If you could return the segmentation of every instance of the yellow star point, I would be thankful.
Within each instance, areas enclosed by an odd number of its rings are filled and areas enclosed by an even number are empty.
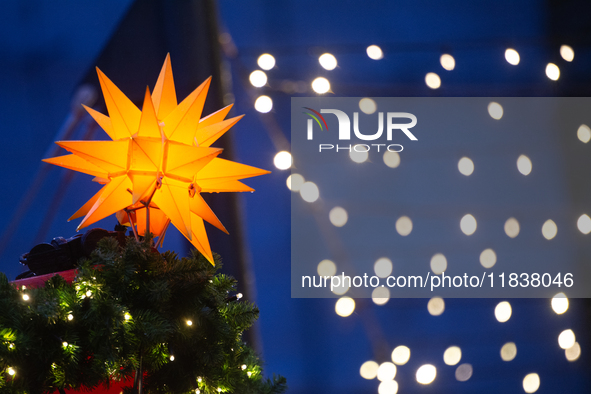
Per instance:
[[[167,55],[152,94],[146,89],[141,112],[110,79],[97,68],[98,77],[107,107],[108,116],[89,108],[84,107],[113,141],[61,141],[56,143],[72,154],[46,159],[45,162],[95,176],[96,181],[103,184],[102,188],[68,220],[83,217],[78,230],[116,213],[120,224],[132,226],[136,234],[144,236],[148,231],[162,239],[170,222],[214,265],[213,257],[204,224],[204,220],[226,233],[226,229],[202,197],[200,193],[254,191],[239,180],[268,173],[264,170],[216,157],[223,151],[210,146],[233,126],[242,116],[225,119],[232,106],[225,107],[205,117],[201,118],[211,76],[178,105],[170,59]]]

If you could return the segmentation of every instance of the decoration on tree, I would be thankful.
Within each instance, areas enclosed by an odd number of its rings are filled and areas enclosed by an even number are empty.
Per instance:
[[[258,316],[258,307],[242,300],[236,292],[235,279],[215,272],[221,265],[217,254],[214,267],[201,255],[194,251],[192,258],[179,259],[173,252],[155,253],[149,236],[140,243],[131,236],[123,249],[115,237],[107,237],[101,240],[89,259],[82,263],[73,282],[69,284],[58,274],[46,282],[44,287],[33,288],[11,284],[0,272],[0,393],[11,394],[64,392],[68,389],[85,390],[123,383],[125,393],[215,394],[222,393],[283,393],[286,389],[285,378],[263,379],[260,362],[252,350],[241,338],[242,332],[250,327]]]
[[[170,59],[168,54],[152,94],[147,87],[141,112],[97,67],[97,72],[109,115],[105,115],[85,106],[86,109],[113,141],[60,141],[55,143],[73,154],[46,159],[45,162],[95,176],[94,181],[105,185],[68,220],[83,217],[78,230],[115,213],[120,223],[131,227],[136,237],[150,233],[159,238],[156,245],[161,245],[170,222],[214,265],[214,261],[204,225],[204,220],[227,233],[225,228],[202,197],[200,193],[254,191],[239,180],[268,173],[269,171],[218,158],[223,149],[210,146],[238,121],[242,116],[224,120],[232,106],[228,106],[203,118],[201,116],[211,78],[205,81],[178,105],[176,95]]]

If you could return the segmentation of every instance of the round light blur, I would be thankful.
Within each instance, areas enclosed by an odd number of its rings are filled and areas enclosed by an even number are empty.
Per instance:
[[[431,72],[426,74],[425,78],[425,82],[428,87],[432,89],[438,89],[441,85],[441,80],[439,76],[435,73]]]
[[[574,342],[576,343],[571,347],[567,349],[565,349],[565,356],[567,360],[571,362],[575,361],[579,358],[581,354],[581,350],[580,346],[578,342]]]
[[[472,375],[473,371],[473,369],[472,365],[468,363],[464,363],[459,366],[458,367],[455,372],[455,376],[458,381],[463,382],[469,380]]]
[[[291,168],[292,162],[292,156],[290,152],[284,151],[280,151],[275,155],[274,160],[274,165],[280,170],[285,170]]]
[[[267,53],[260,55],[257,61],[257,63],[261,69],[266,70],[268,70],[272,69],[275,65],[275,58],[271,55]]]
[[[319,62],[322,67],[327,70],[331,70],[335,69],[337,65],[337,61],[335,57],[332,54],[328,53],[323,53],[319,58]]]
[[[531,373],[527,375],[526,375],[523,380],[523,388],[526,393],[533,393],[537,391],[540,385],[540,379],[538,374],[536,373]]]
[[[391,168],[395,168],[399,166],[400,162],[400,156],[397,152],[387,151],[386,151],[383,156],[383,160],[386,165]]]
[[[442,67],[446,70],[450,71],[454,69],[455,67],[455,59],[449,54],[442,54],[440,58],[440,63]]]
[[[369,155],[368,153],[362,145],[355,145],[351,150],[349,154],[351,160],[357,163],[362,163],[366,161],[367,161]]]
[[[546,74],[548,78],[554,81],[557,81],[560,77],[560,70],[556,64],[552,63],[548,63],[546,67]]]
[[[463,157],[459,160],[458,165],[458,169],[460,173],[466,176],[468,176],[472,174],[474,170],[474,165],[473,161],[469,158],[465,157]]]
[[[514,342],[508,342],[503,345],[500,351],[500,355],[502,359],[502,360],[507,362],[511,361],[516,357],[517,353],[517,348]]]
[[[444,255],[440,253],[436,253],[431,259],[430,263],[430,267],[432,271],[435,275],[438,275],[444,272],[447,268],[447,261]]]
[[[583,124],[578,128],[577,133],[577,135],[578,139],[584,143],[588,143],[591,139],[591,130],[588,125]]]
[[[346,224],[348,220],[348,216],[347,212],[344,208],[336,206],[329,213],[329,219],[332,224],[337,227],[342,227]]]
[[[572,62],[574,59],[574,51],[570,46],[566,45],[562,45],[560,48],[560,52],[561,56],[564,60],[568,62]]]
[[[519,222],[514,218],[509,218],[505,223],[504,228],[505,234],[511,238],[514,238],[518,236],[520,229]]]
[[[505,58],[508,63],[512,65],[518,65],[520,61],[520,57],[519,53],[515,50],[511,48],[508,48],[505,52]]]
[[[383,305],[387,303],[389,301],[390,297],[390,292],[388,288],[386,287],[376,287],[372,292],[372,301],[377,305]]]
[[[341,281],[341,282],[339,285],[332,288],[332,292],[337,295],[343,295],[348,291],[350,287],[348,281]]]
[[[393,351],[391,355],[392,360],[395,364],[399,365],[403,365],[407,363],[410,359],[411,353],[410,349],[406,346],[400,345],[402,346],[397,346]]]
[[[347,317],[351,315],[354,311],[355,309],[355,300],[349,297],[345,296],[343,297],[342,297],[336,302],[335,306],[335,310],[338,315],[342,317]]]
[[[493,249],[488,248],[483,251],[480,255],[480,263],[483,267],[487,268],[491,268],[492,267],[496,264],[497,258],[496,254]]]
[[[360,110],[366,114],[374,114],[377,109],[377,105],[375,101],[373,99],[369,98],[362,98],[359,102],[359,106]]]
[[[377,373],[379,366],[377,362],[370,360],[371,361],[367,361],[361,365],[360,370],[360,375],[365,379],[369,380],[374,379],[377,377]]]
[[[559,334],[558,339],[559,346],[563,349],[567,349],[571,347],[575,344],[576,340],[576,338],[574,332],[570,329],[568,329],[563,331]]]
[[[368,56],[369,57],[374,60],[379,60],[383,58],[383,53],[380,47],[376,45],[371,45],[367,47],[366,52]]]
[[[301,187],[304,183],[305,182],[304,177],[299,174],[295,173],[293,174],[292,174],[288,177],[286,182],[288,187],[291,191],[296,192],[300,191]]]
[[[434,297],[429,300],[429,301],[427,305],[428,312],[433,316],[438,316],[442,314],[444,312],[445,308],[445,303],[442,297]]]
[[[374,271],[378,277],[382,278],[386,278],[387,277],[392,273],[393,267],[392,261],[388,258],[386,257],[382,257],[377,260],[374,264]]]
[[[452,366],[457,364],[460,362],[462,355],[461,349],[457,346],[449,346],[445,351],[443,356],[444,364]]]
[[[390,362],[385,362],[381,364],[380,365],[377,372],[377,379],[383,382],[384,381],[390,381],[394,379],[396,375],[397,370],[396,365]]]
[[[551,306],[553,310],[556,314],[562,314],[564,313],[568,310],[569,306],[569,301],[566,295],[562,292],[559,293],[558,293],[552,298],[551,302]]]
[[[554,238],[557,234],[557,226],[553,220],[549,219],[543,224],[542,229],[542,233],[544,237],[548,240],[550,240]]]
[[[263,71],[259,70],[255,70],[250,74],[249,79],[250,83],[255,87],[259,88],[264,86],[267,82],[267,76]]]
[[[335,263],[331,260],[325,259],[320,262],[317,267],[317,271],[319,276],[334,276],[336,273],[337,268]]]
[[[520,173],[526,176],[530,174],[532,170],[532,163],[530,159],[526,156],[524,155],[520,155],[517,161],[517,167]]]
[[[506,301],[501,301],[495,308],[494,313],[497,320],[502,323],[507,322],[510,318],[512,314],[512,309],[510,303]]]
[[[393,380],[388,380],[390,381],[382,381],[378,387],[378,394],[397,394],[398,390],[398,384],[397,382]]]
[[[413,228],[413,226],[412,222],[410,218],[406,216],[401,216],[396,222],[396,230],[400,236],[408,236],[411,232]]]
[[[462,231],[464,234],[470,236],[476,231],[477,225],[476,219],[470,214],[465,214],[467,215],[463,216],[460,222],[460,227]]]
[[[418,383],[426,385],[431,383],[435,380],[437,373],[436,367],[430,364],[425,364],[418,369],[416,373],[416,379]]]
[[[487,108],[488,110],[489,115],[494,119],[498,120],[502,118],[504,111],[503,113],[503,108],[499,103],[495,102],[490,102]]]
[[[314,79],[311,85],[313,90],[317,93],[319,94],[323,94],[329,92],[330,88],[330,84],[328,80],[326,78],[322,77],[317,77],[319,78]]]
[[[300,193],[301,197],[307,202],[311,203],[316,201],[319,197],[319,190],[316,184],[312,182],[308,181],[301,186]]]
[[[257,98],[254,105],[255,109],[259,112],[263,113],[267,113],[271,111],[273,107],[273,103],[271,98],[269,96],[263,95]]]
[[[589,234],[591,231],[591,218],[586,214],[582,214],[579,218],[577,222],[577,226],[580,232],[584,234]]]

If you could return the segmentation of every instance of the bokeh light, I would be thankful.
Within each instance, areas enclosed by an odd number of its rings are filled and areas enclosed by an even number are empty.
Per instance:
[[[580,357],[581,353],[581,348],[578,342],[574,342],[576,343],[571,347],[567,349],[565,349],[565,356],[568,361],[573,362],[577,360]]]
[[[520,226],[518,221],[514,218],[509,218],[505,223],[504,228],[505,234],[511,238],[513,238],[517,237],[520,231]]]
[[[461,349],[457,346],[449,346],[445,351],[443,356],[444,364],[452,366],[457,364],[460,362],[462,355]]]
[[[391,168],[395,168],[399,166],[400,162],[400,156],[397,152],[387,151],[386,151],[383,156],[383,160],[386,165]]]
[[[365,147],[361,145],[355,145],[351,150],[349,153],[351,160],[357,163],[362,163],[368,160],[369,154]]]
[[[386,257],[382,257],[377,260],[374,264],[374,271],[377,276],[381,278],[385,278],[387,277],[392,273],[393,267],[392,261],[388,258]]]
[[[337,268],[335,263],[333,261],[326,259],[324,259],[319,263],[317,267],[317,271],[319,276],[334,276],[336,273]]]
[[[340,298],[339,299],[335,305],[335,310],[338,315],[342,317],[347,317],[351,315],[354,311],[355,309],[355,300],[349,297],[345,296]]]
[[[455,60],[453,56],[449,54],[442,54],[440,58],[440,63],[442,67],[446,70],[450,71],[454,69],[455,67]]]
[[[397,394],[398,390],[398,384],[397,382],[393,380],[388,380],[390,381],[382,381],[378,387],[378,394]]]
[[[426,385],[431,383],[435,380],[437,373],[436,367],[430,364],[425,364],[418,368],[416,375],[416,379],[418,383]]]
[[[327,70],[334,70],[337,66],[337,61],[335,57],[332,54],[328,53],[323,53],[319,58],[319,62],[322,67]]]
[[[472,174],[474,170],[474,165],[473,161],[469,158],[465,157],[463,157],[459,160],[458,165],[458,169],[460,173],[466,176],[468,176]]]
[[[412,232],[413,226],[412,220],[409,217],[405,216],[401,216],[396,222],[395,226],[397,231],[399,235],[403,236],[407,236]]]
[[[537,391],[540,385],[540,379],[538,374],[536,373],[531,373],[527,375],[526,375],[523,380],[523,388],[526,393],[533,393]]]
[[[411,355],[411,351],[410,350],[407,346],[401,345],[395,348],[392,353],[391,356],[393,362],[398,365],[402,365],[406,364],[409,360]]]
[[[314,79],[311,85],[314,92],[319,93],[317,94],[322,94],[326,93],[330,91],[330,83],[326,78],[322,77],[317,77],[319,78]]]
[[[375,101],[373,99],[369,98],[362,98],[359,102],[359,106],[360,110],[366,114],[374,114],[377,109],[377,105]]]
[[[577,226],[580,232],[584,234],[589,234],[591,231],[591,218],[586,214],[582,214],[579,218],[577,222]]]
[[[518,171],[522,174],[526,176],[530,174],[532,170],[532,163],[530,159],[525,155],[520,155],[517,161],[517,165]]]
[[[381,364],[380,365],[377,372],[377,379],[383,382],[384,381],[390,381],[394,379],[396,375],[397,369],[396,365],[390,362],[385,362]]]
[[[269,96],[263,95],[257,98],[254,105],[255,109],[259,112],[263,113],[267,113],[271,111],[273,107],[273,102],[272,100]]]
[[[553,310],[556,314],[562,314],[564,313],[568,310],[569,306],[569,301],[566,295],[562,292],[559,293],[558,293],[552,298],[551,302],[551,306]]]
[[[436,73],[430,72],[426,74],[425,78],[425,82],[428,87],[432,89],[438,89],[441,85],[441,79]]]
[[[487,108],[489,115],[494,119],[498,120],[502,118],[503,114],[504,113],[503,108],[499,103],[495,102],[490,102]]]
[[[371,45],[367,47],[366,52],[368,56],[369,57],[374,60],[379,60],[383,58],[383,52],[381,48],[379,46],[375,45]]]
[[[568,62],[572,62],[574,59],[574,51],[571,46],[566,45],[562,45],[560,48],[560,54],[563,59]]]
[[[515,49],[509,48],[505,50],[505,58],[508,63],[512,65],[518,65],[520,61],[520,55]]]
[[[434,297],[429,300],[429,301],[427,305],[428,312],[433,316],[438,316],[442,314],[444,312],[445,308],[445,303],[442,297]]]
[[[548,240],[550,240],[554,238],[557,234],[557,226],[553,220],[549,219],[543,224],[542,229],[542,233],[544,237]]]
[[[432,271],[435,275],[438,275],[444,272],[447,268],[447,260],[443,254],[440,253],[436,253],[431,259],[430,263],[430,267]]]
[[[491,268],[492,267],[496,264],[497,258],[496,254],[493,249],[488,248],[483,251],[480,255],[480,263],[483,267],[487,268]]]
[[[476,220],[473,215],[469,214],[465,214],[462,218],[460,222],[460,227],[462,231],[464,234],[469,236],[473,234],[476,230],[477,226],[477,224]]]
[[[502,359],[502,360],[507,362],[511,361],[516,357],[517,353],[517,348],[515,343],[513,342],[506,342],[502,347],[500,351],[500,355]]]
[[[350,288],[349,283],[348,281],[341,281],[341,283],[339,285],[332,288],[332,292],[337,295],[344,295],[349,289]]]
[[[275,65],[275,58],[271,55],[267,53],[260,55],[258,59],[257,58],[257,63],[261,69],[265,70],[269,70],[273,68]]]
[[[377,377],[377,373],[379,366],[377,362],[370,360],[371,361],[367,361],[361,365],[360,370],[360,375],[365,379],[369,380],[374,379]]]
[[[372,292],[372,301],[377,305],[384,305],[389,301],[390,297],[390,290],[386,287],[376,287]]]
[[[255,70],[257,71],[254,71],[250,74],[249,79],[250,83],[255,87],[259,88],[264,86],[267,82],[267,76],[264,71],[259,70]]]
[[[316,201],[319,197],[319,190],[316,184],[312,182],[308,181],[301,186],[300,190],[300,194],[303,199],[307,202],[311,203]]]
[[[507,322],[510,318],[512,314],[512,309],[510,303],[506,301],[501,301],[503,302],[498,303],[496,307],[495,308],[494,313],[497,320],[502,323]]]
[[[588,143],[591,139],[591,130],[588,125],[583,124],[581,124],[577,131],[577,135],[578,139],[584,143]]]
[[[556,64],[552,63],[548,63],[545,70],[546,74],[548,78],[554,81],[557,81],[560,77],[560,70],[558,66]]]
[[[338,206],[333,208],[332,208],[329,213],[329,219],[332,224],[337,227],[342,227],[347,223],[348,219],[348,214],[346,210],[343,208]]]
[[[274,165],[280,170],[285,170],[291,168],[292,164],[292,156],[290,152],[284,151],[280,151],[275,155],[274,160]]]
[[[305,182],[305,180],[303,176],[299,174],[296,173],[289,175],[286,181],[287,186],[291,191],[295,192],[299,192],[301,188],[301,187]]]
[[[472,375],[473,371],[473,369],[472,365],[468,363],[464,363],[459,366],[458,367],[455,372],[455,376],[458,381],[463,382],[469,380]]]
[[[558,339],[559,346],[563,349],[567,349],[571,347],[575,344],[576,340],[576,338],[574,332],[570,329],[568,329],[563,331],[559,334]]]

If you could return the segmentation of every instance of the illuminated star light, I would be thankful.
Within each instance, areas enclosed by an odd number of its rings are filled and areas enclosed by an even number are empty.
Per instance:
[[[201,195],[201,193],[254,191],[239,180],[268,173],[268,171],[218,158],[223,149],[210,146],[235,124],[242,116],[224,120],[232,105],[201,118],[203,108],[211,78],[207,79],[178,105],[169,55],[168,54],[152,93],[147,87],[141,112],[97,67],[97,71],[109,116],[84,106],[89,113],[113,141],[61,141],[56,143],[73,154],[43,160],[46,162],[95,176],[93,180],[105,185],[68,220],[84,217],[77,230],[80,230],[116,212],[121,224],[136,223],[136,232],[141,235],[149,231],[162,238],[169,221],[214,265],[213,258],[203,220],[228,233]],[[150,215],[150,229],[146,229],[146,214]]]

